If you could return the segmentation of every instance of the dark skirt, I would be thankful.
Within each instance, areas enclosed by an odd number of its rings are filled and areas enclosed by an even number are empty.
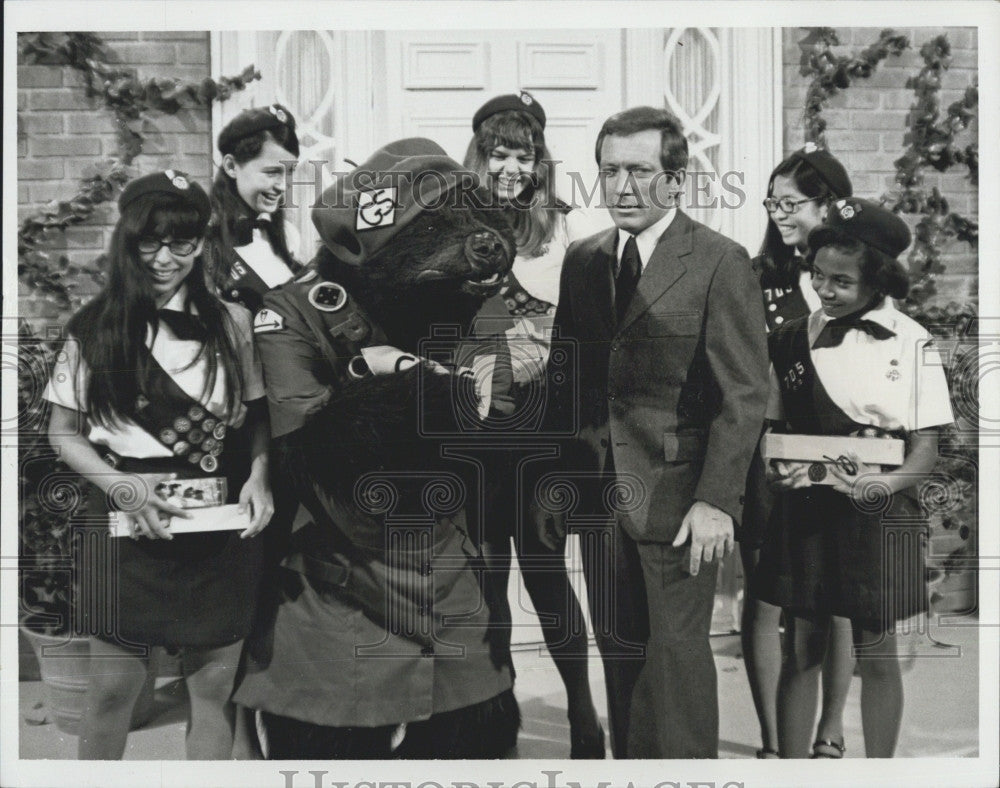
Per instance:
[[[894,623],[927,610],[925,563],[927,524],[914,500],[903,493],[864,509],[845,495],[822,485],[778,495],[771,522],[769,538],[763,544],[755,578],[756,597],[784,608],[797,615],[834,615],[849,618],[870,630],[885,631]]]
[[[260,579],[263,549],[261,536],[241,540],[239,530],[174,535],[173,540],[109,536],[107,496],[91,484],[85,516],[74,525],[74,564],[78,580],[74,606],[76,633],[101,639],[125,648],[148,646],[214,648],[232,644],[244,638],[251,628]],[[190,479],[190,465],[183,460],[136,461],[126,458],[119,470],[135,472],[186,472]],[[242,482],[229,480],[228,503],[237,502]]]

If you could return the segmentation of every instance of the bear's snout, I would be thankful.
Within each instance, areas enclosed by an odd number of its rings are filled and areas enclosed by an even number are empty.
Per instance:
[[[466,257],[475,273],[488,275],[504,271],[508,268],[510,263],[508,250],[502,238],[492,230],[483,230],[467,237],[465,244]]]

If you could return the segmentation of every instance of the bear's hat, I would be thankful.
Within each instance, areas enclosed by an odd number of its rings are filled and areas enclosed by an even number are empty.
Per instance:
[[[451,159],[439,145],[426,138],[407,138],[385,145],[354,170],[339,178],[323,193],[321,201],[313,208],[312,219],[324,244],[342,261],[355,265],[362,265],[390,242],[392,238],[424,211],[443,207],[456,187],[473,188],[480,182],[477,176]]]
[[[850,198],[838,201],[831,206],[823,224],[813,229],[808,236],[808,245],[814,253],[832,240],[846,236],[872,247],[895,259],[910,245],[911,233],[905,222],[891,211],[873,202],[857,198]]]

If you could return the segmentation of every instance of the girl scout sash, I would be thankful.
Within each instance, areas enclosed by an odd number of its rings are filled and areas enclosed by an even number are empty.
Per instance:
[[[227,428],[225,419],[210,411],[184,391],[164,369],[147,349],[148,370],[147,379],[130,415],[131,419],[179,458],[183,458],[206,473],[213,473],[221,467]],[[101,452],[110,464],[117,465],[119,461],[115,454],[102,447]]]

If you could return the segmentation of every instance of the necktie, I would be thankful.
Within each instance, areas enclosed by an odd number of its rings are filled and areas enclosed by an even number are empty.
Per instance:
[[[169,327],[179,340],[193,340],[203,342],[207,339],[207,332],[201,321],[195,316],[190,313],[169,309],[159,309],[158,314],[159,320]]]
[[[615,286],[615,306],[617,323],[621,323],[626,313],[628,307],[635,293],[641,273],[641,262],[635,237],[630,235],[625,245]]]
[[[840,346],[849,329],[855,329],[868,334],[877,340],[884,340],[896,335],[894,332],[875,322],[861,317],[867,310],[866,308],[842,317],[829,321],[823,328],[813,344],[811,349],[830,348]]]

